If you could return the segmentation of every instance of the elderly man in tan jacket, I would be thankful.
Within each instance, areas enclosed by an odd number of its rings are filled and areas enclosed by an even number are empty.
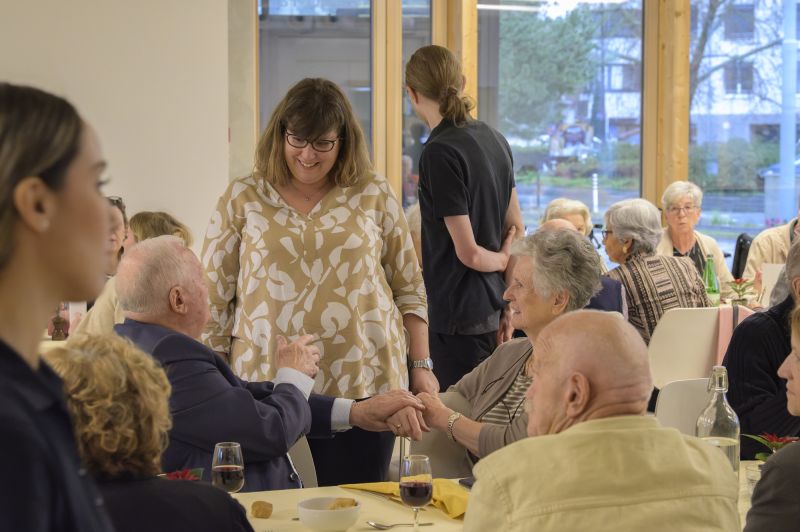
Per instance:
[[[761,271],[762,264],[785,264],[790,246],[800,231],[800,225],[797,217],[785,224],[765,229],[754,238],[749,249],[746,265],[743,275],[745,279],[754,279],[757,272]]]
[[[576,311],[557,318],[540,333],[536,354],[529,368],[534,379],[527,393],[529,437],[505,447],[480,461],[475,469],[477,480],[471,495],[464,524],[464,532],[498,530],[505,532],[587,530],[594,532],[692,530],[715,531],[739,531],[738,480],[722,451],[700,440],[661,426],[655,418],[644,415],[652,387],[646,346],[637,331],[618,313]]]

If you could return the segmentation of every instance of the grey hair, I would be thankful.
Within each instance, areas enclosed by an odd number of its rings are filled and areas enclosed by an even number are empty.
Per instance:
[[[125,311],[155,316],[163,314],[169,310],[169,290],[178,285],[186,286],[191,276],[188,266],[190,264],[185,253],[192,253],[180,238],[170,235],[165,235],[141,241],[125,253],[119,265],[116,276],[116,290],[121,308]]]
[[[516,241],[512,246],[511,251],[514,256],[526,256],[532,258],[534,274],[531,283],[538,294],[547,297],[557,292],[566,291],[570,296],[565,311],[569,311],[583,308],[600,288],[601,259],[589,241],[576,231],[567,229],[543,229]]]
[[[791,246],[788,253],[785,266],[785,276],[791,285],[792,280],[800,276],[800,240],[796,240]]]
[[[686,181],[676,181],[667,186],[662,195],[661,201],[663,209],[666,209],[680,201],[684,196],[690,196],[696,207],[702,207],[703,192],[701,188],[692,182]]]
[[[584,218],[585,226],[585,234],[588,236],[591,232],[593,227],[589,208],[581,201],[562,197],[556,198],[549,202],[543,214],[541,221],[543,223],[550,220],[564,218],[565,216],[577,214]]]
[[[649,254],[654,252],[662,236],[661,218],[658,209],[647,200],[637,198],[620,201],[610,206],[605,213],[605,226],[612,231],[611,236],[621,242],[630,238],[633,242],[630,254],[643,253]]]

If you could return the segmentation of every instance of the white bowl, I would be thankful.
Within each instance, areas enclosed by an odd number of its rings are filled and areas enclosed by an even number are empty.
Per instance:
[[[361,505],[356,500],[356,506],[332,510],[327,509],[330,504],[337,498],[333,497],[320,497],[318,498],[307,499],[298,503],[298,512],[299,520],[307,527],[316,532],[332,532],[343,531],[354,525],[357,521]]]

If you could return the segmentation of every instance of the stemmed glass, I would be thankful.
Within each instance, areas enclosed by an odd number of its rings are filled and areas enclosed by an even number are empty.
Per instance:
[[[213,485],[230,493],[235,493],[242,489],[244,482],[244,466],[240,444],[235,442],[222,442],[215,445],[214,453],[212,463],[211,477]]]
[[[414,512],[414,530],[419,531],[418,520],[419,509],[429,503],[432,498],[432,476],[429,457],[425,455],[409,455],[403,458],[402,462],[400,478],[400,492],[401,498],[404,504],[411,506]]]

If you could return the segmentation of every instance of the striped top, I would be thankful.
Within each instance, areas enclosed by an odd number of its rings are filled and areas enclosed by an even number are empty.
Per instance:
[[[505,394],[479,421],[490,424],[505,426],[510,424],[516,417],[524,412],[522,405],[528,388],[532,382],[532,378],[525,375],[524,371],[519,373]]]
[[[638,254],[629,257],[625,263],[608,272],[608,277],[618,280],[622,283],[625,289],[628,308],[628,320],[641,334],[645,343],[649,344],[652,333],[662,315],[671,308],[694,308],[712,306],[705,292],[704,284],[693,263],[688,257],[680,257]]]

